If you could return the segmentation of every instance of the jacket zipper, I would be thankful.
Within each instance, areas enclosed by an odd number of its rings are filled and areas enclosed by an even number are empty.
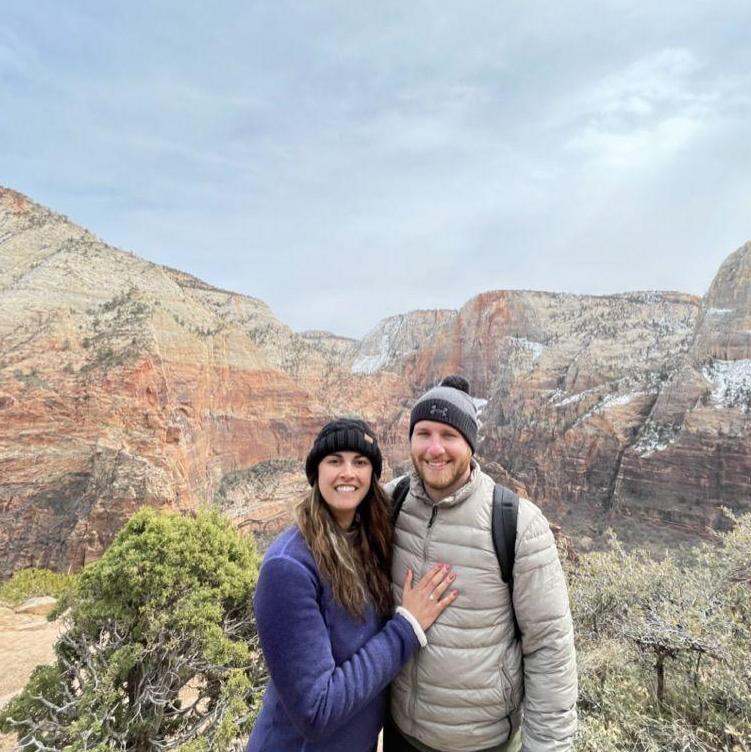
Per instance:
[[[432,533],[432,529],[438,513],[438,507],[434,505],[432,509],[431,515],[427,525],[427,532],[424,541],[422,556],[421,574],[424,574],[425,566],[427,562],[427,551]],[[416,703],[417,699],[417,676],[419,657],[419,652],[413,661],[412,670],[412,681],[411,700],[410,705],[411,709],[410,716],[413,720],[414,725]]]

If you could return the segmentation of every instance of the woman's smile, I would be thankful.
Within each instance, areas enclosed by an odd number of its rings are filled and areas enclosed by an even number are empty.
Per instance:
[[[351,524],[357,508],[369,491],[372,479],[373,469],[370,460],[365,456],[353,451],[340,451],[328,455],[319,463],[317,480],[320,493],[334,518],[341,527],[348,528]]]

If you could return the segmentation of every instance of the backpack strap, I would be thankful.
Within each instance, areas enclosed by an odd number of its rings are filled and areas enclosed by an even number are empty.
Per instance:
[[[517,495],[500,484],[496,484],[494,489],[492,515],[492,532],[493,542],[500,568],[503,582],[513,588],[513,569],[515,557],[515,546],[519,500]]]
[[[512,607],[512,612],[516,637],[519,638],[521,634],[513,607],[513,570],[515,558],[515,549],[519,500],[518,496],[512,491],[497,483],[494,488],[492,511],[492,538],[503,581],[508,586]]]
[[[392,525],[395,526],[398,517],[403,504],[409,491],[410,483],[410,479],[409,475],[405,475],[399,482],[395,488],[392,496],[391,519]]]

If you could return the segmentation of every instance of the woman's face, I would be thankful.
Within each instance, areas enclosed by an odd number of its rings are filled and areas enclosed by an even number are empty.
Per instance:
[[[372,464],[368,458],[354,451],[343,451],[327,455],[318,465],[318,485],[320,493],[338,524],[345,529],[351,525],[357,508],[369,491],[373,472]]]

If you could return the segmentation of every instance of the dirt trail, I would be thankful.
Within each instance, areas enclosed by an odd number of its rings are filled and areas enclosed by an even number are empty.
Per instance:
[[[53,662],[54,657],[53,646],[59,634],[61,627],[59,622],[49,623],[44,616],[19,614],[8,608],[0,606],[0,708],[4,705],[23,688],[31,673],[37,665]],[[10,752],[15,749],[15,735],[0,735],[0,752]]]

